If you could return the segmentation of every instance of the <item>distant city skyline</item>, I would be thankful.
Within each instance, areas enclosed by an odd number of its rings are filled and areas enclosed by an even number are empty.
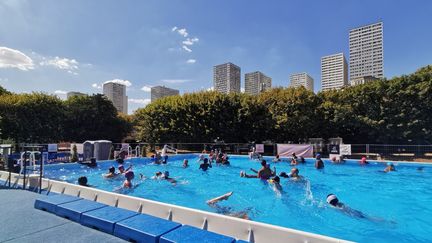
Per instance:
[[[336,0],[320,1],[274,1],[268,2],[239,0],[234,2],[230,1],[206,2],[191,0],[186,3],[166,0],[125,3],[109,0],[102,3],[81,0],[71,1],[42,1],[17,0],[13,1],[0,1],[0,21],[5,24],[0,26],[0,85],[13,92],[23,92],[40,91],[66,98],[67,92],[74,91],[90,94],[102,92],[102,83],[111,80],[122,80],[127,86],[129,113],[149,103],[151,86],[163,85],[179,90],[181,94],[210,89],[213,85],[212,66],[230,61],[241,67],[241,73],[250,73],[258,70],[272,78],[272,87],[287,86],[289,74],[304,71],[315,79],[314,92],[321,90],[321,57],[343,52],[349,62],[349,31],[358,27],[378,22],[384,22],[385,58],[383,68],[385,77],[389,78],[413,72],[418,68],[431,63],[432,47],[429,43],[432,35],[429,29],[432,18],[428,10],[432,8],[432,1],[413,2],[384,0],[380,1],[364,0],[340,1]],[[242,79],[241,90],[245,86]]]

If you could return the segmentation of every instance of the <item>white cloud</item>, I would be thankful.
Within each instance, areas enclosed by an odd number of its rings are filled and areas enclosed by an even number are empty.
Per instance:
[[[210,88],[205,89],[208,91],[214,91],[214,87],[210,87]]]
[[[20,51],[13,49],[5,47],[0,47],[0,68],[16,68],[25,71],[29,70],[34,69],[34,64],[32,59]]]
[[[131,103],[139,104],[143,105],[147,105],[152,101],[149,99],[128,99],[128,102]]]
[[[146,85],[142,87],[141,90],[145,92],[151,92],[151,86],[148,86]]]
[[[185,51],[190,52],[192,52],[192,50],[186,46],[184,44],[182,47]]]
[[[163,82],[173,84],[185,83],[191,81],[187,79],[163,79],[165,80],[160,80]]]
[[[199,39],[195,37],[194,38],[190,39],[192,38],[187,38],[186,40],[182,42],[184,45],[188,45],[190,46],[199,41]]]
[[[175,26],[170,30],[173,32],[177,30],[178,28],[179,27]]]
[[[44,60],[38,64],[42,65],[40,66],[50,66],[63,70],[67,70],[68,73],[76,75],[79,73],[75,72],[79,69],[79,64],[75,59],[61,58],[57,56],[52,59],[45,60],[47,59],[43,58]]]
[[[196,63],[196,59],[188,59],[186,62],[186,63],[191,64],[192,64]]]
[[[58,90],[54,91],[54,94],[58,94],[63,95],[67,94],[67,91],[61,90]]]
[[[109,83],[115,83],[125,85],[126,87],[130,87],[132,84],[131,82],[127,80],[117,79],[112,79],[114,80],[109,80],[104,82],[104,84]]]
[[[187,37],[188,35],[188,33],[186,29],[184,28],[180,29],[178,29],[177,32],[184,37]]]
[[[94,83],[93,82],[92,87],[98,89],[102,89],[102,86],[96,83]]]

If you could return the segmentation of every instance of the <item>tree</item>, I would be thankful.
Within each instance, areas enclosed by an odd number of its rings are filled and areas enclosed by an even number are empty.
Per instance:
[[[130,132],[131,127],[126,120],[119,116],[118,115],[116,109],[111,102],[104,96],[100,94],[90,96],[75,96],[65,101],[66,118],[64,123],[65,137],[66,140],[78,142],[83,142],[86,140],[93,140],[106,139],[115,142],[120,142],[125,135]]]
[[[2,118],[0,125],[2,133],[1,135],[3,139],[12,139],[16,142],[37,143],[47,143],[61,141],[63,132],[62,127],[64,119],[64,107],[62,101],[56,97],[40,93],[33,93],[31,94],[6,94],[0,96],[0,115]]]

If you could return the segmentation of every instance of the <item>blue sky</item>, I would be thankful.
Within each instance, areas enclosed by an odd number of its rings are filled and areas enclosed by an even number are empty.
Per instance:
[[[99,93],[101,84],[107,80],[119,79],[128,84],[129,108],[130,112],[148,103],[150,96],[147,88],[157,84],[179,89],[181,93],[207,89],[212,86],[212,69],[214,65],[230,61],[240,66],[242,70],[242,88],[245,73],[258,70],[273,78],[273,86],[289,86],[289,74],[307,71],[315,80],[315,91],[320,90],[320,56],[343,52],[348,56],[348,29],[382,20],[384,24],[384,73],[387,78],[412,72],[419,67],[432,63],[432,1],[424,0],[408,1],[333,0],[321,1],[267,1],[229,0],[211,1],[193,0],[189,1],[171,0],[140,1],[78,0],[50,0],[38,1],[2,0],[0,6],[0,85],[14,92],[42,91],[64,97],[65,91],[78,91],[88,93]]]

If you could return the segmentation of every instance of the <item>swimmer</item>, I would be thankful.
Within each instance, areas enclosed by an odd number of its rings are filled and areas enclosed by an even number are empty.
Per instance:
[[[305,158],[302,156],[300,156],[300,163],[304,164],[305,162],[306,164]]]
[[[388,161],[387,166],[384,170],[384,172],[387,172],[385,173],[392,171],[396,171],[394,164],[390,162],[389,163]]]
[[[198,162],[204,161],[204,157],[205,159],[204,154],[200,154],[199,157]]]
[[[329,194],[326,200],[328,204],[335,208],[339,209],[346,214],[350,216],[361,218],[368,218],[365,214],[357,210],[351,208],[340,202],[336,195],[332,194]]]
[[[150,178],[154,180],[161,179],[162,179],[162,172],[158,171],[159,172],[156,172],[154,176],[153,176]]]
[[[212,168],[212,165],[208,163],[208,159],[206,158],[204,158],[203,163],[200,164],[199,169],[204,170],[202,171],[207,171],[207,170],[209,167]]]
[[[282,187],[280,183],[280,178],[277,176],[276,176],[272,179],[268,180],[273,186],[273,190],[276,192],[281,193],[282,191]]]
[[[324,168],[324,164],[321,158],[321,154],[320,156],[319,152],[316,156],[315,168],[318,169],[322,169]]]
[[[162,176],[162,179],[167,181],[171,183],[172,185],[176,185],[177,181],[174,179],[169,177],[169,171],[165,171]]]
[[[134,178],[134,172],[130,170],[128,171],[124,174],[125,176],[125,181],[123,183],[123,188],[132,188],[133,186],[132,181]]]
[[[277,154],[275,158],[274,157],[273,162],[280,162],[281,160],[279,154]]]
[[[189,167],[188,162],[188,160],[186,159],[184,159],[183,164],[183,168],[185,168]]]
[[[303,177],[299,175],[299,170],[296,168],[292,168],[291,170],[291,174],[290,172],[289,177],[293,180],[302,180],[303,178]]]
[[[165,155],[163,159],[162,164],[167,164],[168,160],[168,155]]]
[[[279,175],[279,177],[288,178],[289,178],[289,175],[285,172],[281,172]]]
[[[225,194],[207,201],[206,202],[210,207],[215,208],[217,213],[229,216],[245,219],[250,219],[248,215],[248,210],[240,211],[237,212],[233,211],[231,207],[227,207],[218,205],[218,202],[225,200],[227,200],[232,196],[233,192],[229,192]]]
[[[123,165],[119,165],[118,168],[118,169],[121,175],[122,174],[123,174],[131,170],[132,169],[132,165],[131,165],[126,169],[125,170]]]
[[[370,163],[365,159],[367,158],[363,156],[359,162],[360,165],[366,165]]]
[[[86,176],[82,176],[78,178],[78,184],[81,186],[92,187],[88,184],[88,180]]]
[[[263,161],[261,162],[262,168],[258,171],[257,171],[251,168],[252,171],[258,174],[256,175],[249,175],[247,174],[243,171],[240,172],[240,176],[242,177],[249,178],[258,178],[263,180],[267,180],[270,179],[271,176],[275,176],[276,174],[276,168],[272,171],[267,164],[265,160],[261,160]]]
[[[298,163],[296,158],[295,160],[294,156],[291,160],[291,161],[290,165],[293,166],[297,165]]]
[[[115,167],[113,166],[112,165],[109,169],[108,173],[103,175],[105,178],[113,178],[119,175],[119,174],[115,172]]]

